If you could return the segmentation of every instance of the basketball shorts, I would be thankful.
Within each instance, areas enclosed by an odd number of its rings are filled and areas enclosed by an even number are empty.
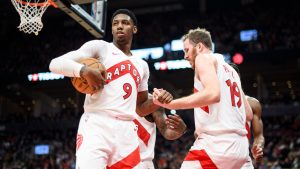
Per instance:
[[[254,168],[251,157],[249,156],[251,155],[248,155],[247,162],[240,168],[243,169],[254,169]]]
[[[247,138],[234,134],[228,134],[220,136],[213,136],[204,134],[200,134],[196,140],[185,158],[183,163],[181,169],[234,169],[240,169],[247,160],[247,157],[249,153],[248,146],[248,142]]]
[[[153,162],[154,161],[144,161],[142,160],[140,164],[140,169],[155,169]]]
[[[134,169],[139,168],[140,158],[139,145],[137,133],[137,126],[131,121],[127,121],[121,120],[116,117],[108,116],[110,115],[91,113],[84,113],[81,117],[80,121],[77,135],[76,154],[76,169]]]

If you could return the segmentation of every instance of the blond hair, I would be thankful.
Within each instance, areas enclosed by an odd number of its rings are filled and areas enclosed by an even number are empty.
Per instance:
[[[203,28],[195,28],[197,29],[193,29],[189,30],[188,34],[187,34],[182,37],[186,39],[184,39],[182,40],[188,39],[194,43],[196,44],[201,43],[205,45],[208,49],[212,50],[212,41],[210,32]]]
[[[188,33],[184,35],[181,37],[181,40],[184,41],[187,39],[188,39]]]

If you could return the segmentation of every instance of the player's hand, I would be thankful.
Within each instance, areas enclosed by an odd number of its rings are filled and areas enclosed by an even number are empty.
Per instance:
[[[163,104],[165,104],[169,103],[173,100],[173,96],[167,91],[163,89],[160,89],[154,88],[153,96],[153,100],[155,99],[157,101]]]
[[[176,114],[172,115],[168,115],[167,119],[166,117],[166,122],[167,128],[171,129],[179,133],[183,134],[186,130],[186,125],[180,116]]]
[[[263,156],[263,149],[261,145],[255,144],[254,144],[251,150],[252,155],[254,158],[256,162],[260,162],[262,160]]]
[[[154,88],[154,91],[152,95],[153,95],[153,103],[159,106],[169,109],[171,109],[170,106],[171,101],[173,100],[173,96],[167,92],[165,90],[161,89]],[[168,95],[166,99],[163,98],[167,95]],[[164,103],[165,102],[167,103]]]
[[[85,79],[89,85],[90,86],[92,86],[95,92],[99,91],[99,90],[103,89],[103,88],[106,83],[106,70],[98,69],[91,68],[86,66],[83,66],[81,70],[81,77]]]

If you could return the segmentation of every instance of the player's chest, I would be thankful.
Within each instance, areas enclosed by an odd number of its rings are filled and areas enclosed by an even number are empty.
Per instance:
[[[135,81],[136,86],[138,86],[143,76],[143,69],[141,64],[135,59],[133,59],[125,55],[121,52],[115,51],[113,51],[109,53],[109,54],[103,61],[104,64],[106,68],[107,76],[107,83],[109,83],[118,79],[118,81],[130,80],[131,79]],[[127,76],[128,77],[130,78],[128,80]]]
[[[119,50],[108,50],[108,51],[105,57],[104,56],[102,62],[108,71],[108,69],[118,72],[119,71],[131,71],[135,69],[135,70],[140,72],[143,69],[141,64],[138,59],[136,59],[133,57],[127,56],[122,52]]]

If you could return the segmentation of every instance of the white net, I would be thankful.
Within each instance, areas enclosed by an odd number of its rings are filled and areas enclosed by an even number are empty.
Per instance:
[[[38,36],[39,30],[40,32],[43,27],[43,24],[41,19],[45,11],[50,4],[49,0],[45,0],[42,2],[38,2],[41,0],[11,0],[14,6],[18,12],[20,16],[20,25],[18,26],[19,30],[29,34],[33,33]]]

